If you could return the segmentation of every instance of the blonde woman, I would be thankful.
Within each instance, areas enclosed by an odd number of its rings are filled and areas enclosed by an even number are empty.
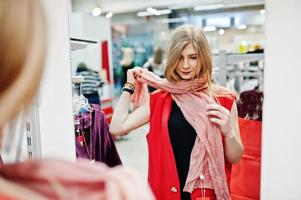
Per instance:
[[[171,38],[167,54],[167,61],[165,71],[166,80],[160,78],[145,69],[135,68],[128,71],[127,76],[127,82],[122,89],[122,93],[114,111],[110,128],[111,134],[121,135],[150,122],[150,129],[147,136],[149,155],[149,163],[148,180],[155,195],[158,200],[214,199],[225,200],[231,199],[228,188],[229,184],[232,164],[239,161],[243,152],[243,148],[238,127],[237,113],[234,94],[221,87],[211,84],[212,63],[210,50],[205,36],[200,28],[190,25],[185,25],[176,29]],[[160,89],[148,96],[144,83]],[[134,112],[128,113],[131,99],[138,108]]]
[[[101,164],[96,163],[92,166],[89,162],[80,161],[76,163],[71,163],[66,161],[48,160],[42,161],[30,161],[12,164],[0,164],[0,199],[8,199],[12,200],[19,199],[25,200],[40,199],[105,199],[126,199],[130,200],[135,199],[140,200],[142,199],[153,200],[153,196],[144,182],[134,172],[119,167],[111,169]],[[11,121],[21,110],[29,105],[36,93],[43,71],[45,47],[45,40],[44,17],[38,0],[0,0],[0,23],[1,27],[0,36],[0,69],[1,73],[0,78],[0,141],[2,137],[2,128],[6,123]]]

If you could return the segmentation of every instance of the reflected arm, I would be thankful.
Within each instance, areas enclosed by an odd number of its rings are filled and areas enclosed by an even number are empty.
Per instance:
[[[238,115],[236,103],[234,101],[231,111],[231,118],[233,125],[233,129],[231,130],[235,132],[234,133],[228,135],[232,135],[234,136],[230,137],[225,136],[225,152],[226,158],[229,162],[233,164],[238,163],[242,156],[244,149],[241,139],[240,134],[238,122]]]
[[[134,111],[130,113],[129,112],[131,96],[131,94],[127,92],[123,92],[121,95],[119,100],[114,110],[110,126],[110,133],[114,135],[123,135],[143,125],[149,121],[150,115],[149,103],[149,99],[146,101],[139,107]]]

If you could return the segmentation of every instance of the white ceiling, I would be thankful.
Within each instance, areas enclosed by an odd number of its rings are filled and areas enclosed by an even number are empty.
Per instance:
[[[192,7],[198,5],[202,5],[219,3],[223,3],[225,7],[240,7],[254,5],[263,5],[265,0],[72,0],[72,8],[73,12],[90,12],[94,7],[98,6],[102,8],[105,13],[111,11],[115,13],[131,12],[144,10],[148,7],[161,8],[187,8]]]

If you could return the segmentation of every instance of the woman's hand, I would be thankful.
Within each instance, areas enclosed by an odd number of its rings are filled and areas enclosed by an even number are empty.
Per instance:
[[[231,114],[229,110],[228,110],[222,106],[217,104],[208,104],[207,107],[207,111],[206,113],[210,120],[212,122],[219,125],[222,133],[226,136],[232,138],[235,134],[234,128],[233,127],[233,123],[231,118]]]
[[[128,70],[127,73],[127,82],[129,82],[135,85],[135,84],[137,81],[137,79],[142,72],[144,70],[140,67],[135,67],[133,68]]]

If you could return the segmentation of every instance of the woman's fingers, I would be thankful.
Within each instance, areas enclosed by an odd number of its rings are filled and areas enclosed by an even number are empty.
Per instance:
[[[224,124],[224,120],[223,120],[216,118],[209,118],[210,121],[217,124],[221,126]]]
[[[127,73],[127,81],[133,83],[133,85],[136,81],[136,80],[139,76],[141,72],[141,68],[139,67],[135,67],[133,68],[128,70]]]
[[[214,110],[210,110],[206,112],[206,113],[209,118],[216,117],[220,119],[225,120],[227,117],[225,114],[219,111]]]
[[[206,113],[210,121],[218,125],[219,125],[220,129],[224,135],[230,135],[232,132],[232,124],[231,115],[229,111],[230,110],[228,110],[222,106],[217,104],[208,104],[207,107],[207,111]]]
[[[206,108],[207,108],[207,111],[213,110],[217,110],[223,113],[228,115],[229,113],[229,111],[227,109],[220,105],[216,104],[208,104]]]

